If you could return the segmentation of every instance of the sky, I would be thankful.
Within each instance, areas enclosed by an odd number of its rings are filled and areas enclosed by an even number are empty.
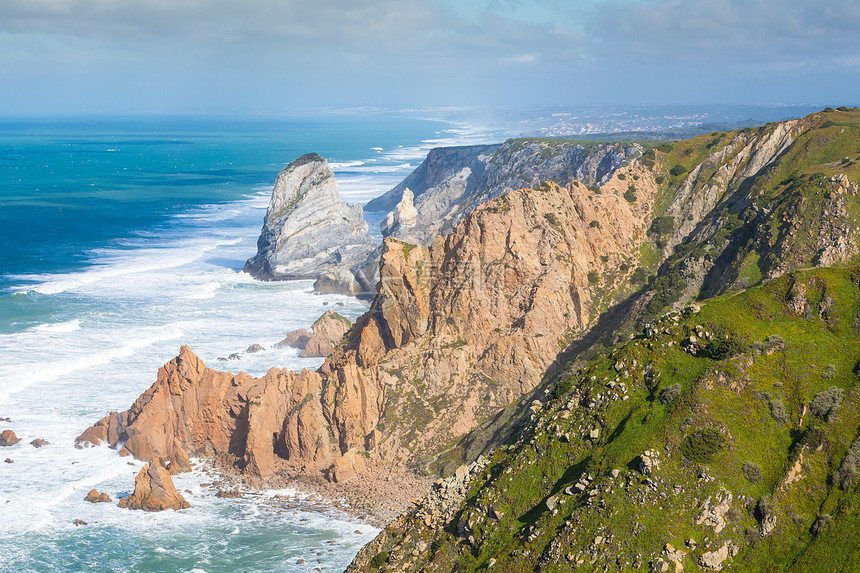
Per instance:
[[[819,103],[831,105],[860,104],[860,3],[856,0],[519,0],[151,0],[0,0],[0,115],[154,113],[283,113],[296,108],[374,106],[595,105]]]

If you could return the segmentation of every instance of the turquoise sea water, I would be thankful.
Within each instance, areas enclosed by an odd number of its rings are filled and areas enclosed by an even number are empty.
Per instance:
[[[348,297],[313,294],[310,281],[258,283],[240,271],[246,259],[256,253],[256,240],[276,174],[290,159],[314,150],[330,160],[347,203],[364,202],[392,187],[417,166],[431,146],[483,142],[499,137],[437,122],[377,115],[372,117],[319,117],[284,120],[201,118],[38,120],[0,120],[0,418],[0,430],[13,429],[23,442],[0,450],[0,480],[0,571],[285,571],[342,570],[360,546],[377,531],[344,515],[303,509],[298,492],[265,492],[239,500],[218,499],[199,484],[213,480],[199,470],[177,477],[177,485],[192,505],[190,510],[149,514],[118,509],[115,504],[88,504],[82,498],[93,487],[114,497],[128,493],[141,466],[107,448],[73,449],[74,437],[110,410],[123,410],[154,381],[158,367],[176,355],[181,344],[187,344],[210,366],[260,375],[270,367],[317,367],[320,360],[299,358],[295,351],[272,348],[287,330],[308,326],[329,307],[353,318],[365,311],[365,304]],[[216,359],[261,343],[267,350],[226,363]],[[38,450],[28,443],[37,437],[51,444]],[[75,518],[89,524],[75,527]]]

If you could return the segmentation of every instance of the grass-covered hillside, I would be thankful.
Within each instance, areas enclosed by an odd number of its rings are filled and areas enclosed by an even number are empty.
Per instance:
[[[664,316],[616,351],[561,375],[545,404],[535,403],[531,420],[512,443],[436,485],[427,498],[387,529],[357,557],[355,569],[387,571],[695,571],[721,568],[728,571],[855,571],[860,569],[860,479],[860,377],[860,267],[797,272],[737,294],[704,301],[702,305]]]
[[[860,478],[860,261],[860,110],[839,107],[800,119],[732,132],[707,134],[688,141],[647,145],[638,160],[660,183],[649,232],[640,252],[631,254],[626,287],[620,288],[586,334],[563,351],[534,395],[509,407],[466,437],[449,455],[467,463],[444,479],[359,554],[351,570],[408,571],[860,571]]]

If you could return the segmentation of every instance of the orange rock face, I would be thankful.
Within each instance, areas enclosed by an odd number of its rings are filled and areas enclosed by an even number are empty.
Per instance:
[[[12,430],[4,430],[0,435],[0,447],[6,447],[15,445],[21,441]]]
[[[611,292],[635,266],[627,264],[631,253],[637,253],[646,229],[657,188],[650,173],[635,163],[618,171],[627,175],[626,182],[614,176],[599,195],[576,183],[564,188],[553,184],[512,192],[477,207],[444,239],[437,238],[430,247],[416,247],[391,238],[383,243],[378,291],[369,311],[350,328],[341,342],[336,341],[346,324],[335,316],[323,316],[313,329],[335,342],[332,353],[317,372],[272,369],[260,379],[210,370],[188,348],[159,370],[157,381],[125,413],[112,413],[79,436],[78,444],[125,443],[122,452],[144,460],[161,460],[174,471],[186,466],[188,456],[208,457],[244,470],[248,475],[265,478],[285,467],[321,472],[339,483],[366,472],[426,467],[427,461],[504,407],[534,389],[566,343],[586,331]],[[622,197],[635,176],[638,198],[633,204]]]
[[[99,493],[95,488],[89,491],[84,500],[88,502],[95,503],[108,503],[113,502],[107,493]]]
[[[350,321],[332,310],[327,310],[312,326],[313,332],[305,344],[300,355],[303,357],[326,357],[330,355],[352,325]]]
[[[135,488],[133,494],[120,500],[118,507],[152,512],[170,509],[176,510],[190,508],[189,504],[176,490],[169,471],[157,462],[146,463],[135,479]]]

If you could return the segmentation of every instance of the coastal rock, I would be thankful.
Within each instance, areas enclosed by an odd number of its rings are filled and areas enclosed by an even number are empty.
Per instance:
[[[302,466],[328,458],[332,454],[318,397],[322,394],[322,378],[315,372],[304,370],[299,373],[272,368],[262,378],[253,378],[244,373],[232,374],[210,369],[184,345],[178,356],[159,369],[157,380],[126,412],[110,414],[83,432],[75,442],[80,445],[97,445],[104,442],[115,448],[121,446],[120,455],[131,455],[143,461],[158,461],[175,473],[190,469],[189,455],[220,460],[226,465],[242,467],[250,476],[265,477],[274,474],[276,459],[282,459]],[[331,461],[320,465],[321,471]]]
[[[159,462],[150,462],[145,465],[138,474],[135,480],[135,488],[133,494],[120,500],[118,506],[122,508],[152,512],[170,509],[177,510],[189,508],[189,504],[176,490],[169,472]]]
[[[335,347],[343,338],[346,333],[352,325],[351,321],[332,310],[327,310],[312,326],[312,334],[306,342],[300,354],[301,357],[309,358],[312,357],[326,357],[331,354]]]
[[[381,224],[381,230],[383,235],[387,237],[392,236],[407,242],[419,242],[413,235],[413,231],[416,225],[418,212],[413,203],[414,196],[412,191],[407,187],[403,189],[401,201],[388,214]]]
[[[339,269],[349,270],[351,266],[364,262],[369,254],[376,249],[376,242],[370,237],[361,206],[357,205],[348,206],[341,199],[334,176],[326,160],[314,152],[296,159],[281,171],[277,178],[258,242],[258,253],[246,263],[245,270],[256,278],[266,280],[295,279],[316,279],[325,273]]]
[[[246,349],[246,353],[256,353],[262,351],[266,349],[261,345],[256,343],[250,346]]]
[[[4,430],[0,435],[0,447],[7,447],[15,445],[21,441],[12,430]]]
[[[29,443],[35,448],[40,448],[51,444],[46,440],[39,438],[33,440]]]
[[[586,185],[604,184],[609,181],[616,170],[643,152],[639,144],[583,144],[566,141],[511,139],[502,144],[432,149],[421,165],[400,184],[380,197],[369,202],[364,209],[368,211],[393,211],[382,226],[383,236],[397,238],[413,244],[428,245],[436,235],[446,236],[456,224],[480,204],[513,190],[538,186],[546,181],[553,181],[565,187],[576,180]],[[407,189],[414,194],[414,217],[404,203]]]
[[[113,502],[107,493],[100,493],[95,489],[91,489],[83,500],[92,503],[108,503]]]
[[[624,254],[638,250],[657,186],[648,173],[633,165],[624,168],[629,176],[639,176],[640,200],[633,205],[622,197],[626,184],[612,180],[601,195],[592,198],[587,187],[576,184],[510,192],[477,208],[444,239],[437,238],[430,247],[415,246],[389,237],[382,245],[378,291],[368,312],[351,326],[330,312],[314,327],[312,337],[325,334],[334,349],[317,372],[272,369],[260,378],[209,370],[187,347],[160,370],[156,381],[127,412],[110,415],[80,435],[81,444],[107,440],[114,448],[125,442],[121,452],[145,461],[159,460],[173,468],[183,455],[205,457],[263,480],[278,472],[319,473],[338,483],[352,482],[355,475],[423,469],[427,459],[536,386],[561,349],[564,337],[582,331],[592,319],[592,287],[587,275],[591,269],[607,269],[607,280],[621,281]]]
[[[281,347],[289,347],[301,349],[304,349],[313,334],[304,328],[290,331],[276,346]]]

